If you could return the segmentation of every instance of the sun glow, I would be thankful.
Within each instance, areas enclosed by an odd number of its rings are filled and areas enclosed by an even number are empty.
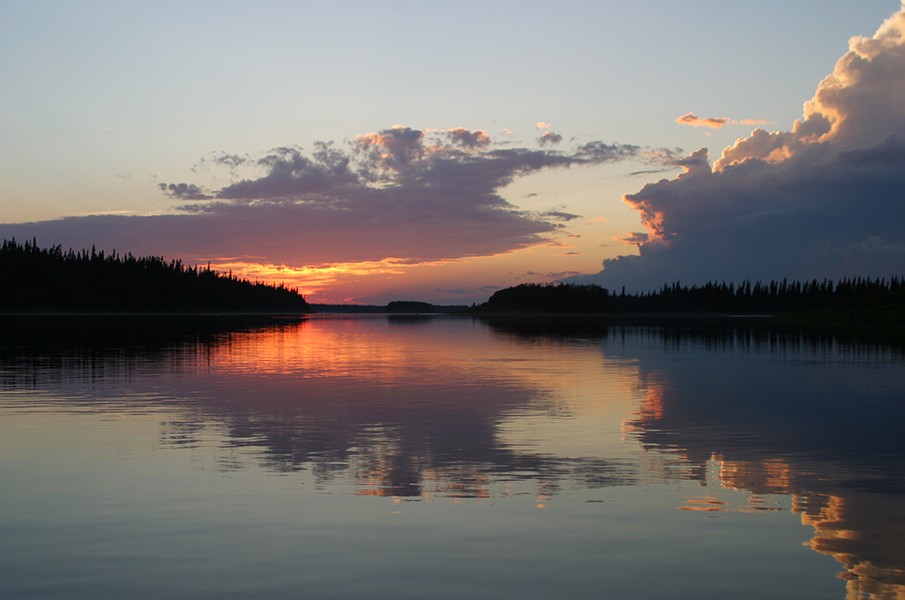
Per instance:
[[[414,263],[403,259],[389,257],[379,261],[369,261],[325,264],[309,266],[296,266],[281,264],[258,263],[244,260],[211,261],[211,267],[220,272],[229,273],[240,278],[272,284],[282,284],[290,288],[295,288],[310,301],[332,303],[346,301],[329,295],[329,290],[340,283],[347,283],[365,278],[400,276],[418,267],[435,266],[455,261],[438,261]]]

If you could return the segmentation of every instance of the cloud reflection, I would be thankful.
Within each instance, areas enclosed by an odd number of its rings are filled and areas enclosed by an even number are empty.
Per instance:
[[[792,510],[815,532],[808,546],[835,559],[845,568],[840,577],[846,580],[847,598],[895,598],[905,595],[905,569],[901,540],[905,538],[905,469],[902,459],[905,443],[898,431],[905,416],[898,379],[902,369],[879,369],[886,359],[901,362],[901,356],[883,347],[846,344],[832,337],[816,338],[769,330],[722,329],[695,336],[664,329],[647,334],[659,342],[653,347],[639,343],[617,352],[637,357],[643,367],[639,386],[646,393],[637,413],[625,426],[649,453],[660,456],[661,476],[697,479],[706,489],[746,490],[755,501],[741,510],[768,510],[776,508],[763,499],[775,494],[792,497]],[[725,511],[732,508],[712,492],[688,500],[681,510]],[[692,362],[674,360],[691,352],[699,357]]]
[[[95,321],[85,327],[97,336],[85,338],[67,326],[72,337],[61,337],[52,325],[45,333],[53,348],[42,345],[33,355],[19,350],[3,357],[16,365],[0,382],[0,388],[28,386],[32,382],[59,387],[69,407],[73,396],[81,396],[101,410],[121,401],[122,388],[94,387],[93,381],[126,378],[131,398],[148,398],[153,405],[163,396],[167,406],[178,410],[162,424],[161,442],[166,446],[205,449],[213,436],[223,435],[221,468],[245,468],[235,452],[271,470],[284,473],[309,471],[319,484],[352,480],[359,494],[415,498],[442,497],[489,497],[511,482],[529,484],[549,497],[565,482],[592,487],[633,483],[636,467],[625,460],[591,456],[559,456],[508,441],[500,432],[501,423],[520,416],[545,415],[561,410],[555,400],[555,382],[519,371],[523,360],[533,360],[530,351],[479,328],[484,344],[475,345],[472,337],[454,334],[466,321],[450,320],[440,328],[453,335],[436,336],[437,323],[427,330],[423,322],[376,319],[313,319],[290,323],[253,325],[233,331],[231,327],[200,329],[188,322],[168,332],[158,322],[148,321],[149,339],[132,330],[118,339],[116,327],[104,334]],[[514,354],[514,362],[501,361],[498,356]],[[28,331],[27,344],[35,344],[35,332]],[[147,339],[139,347],[128,343],[135,339]],[[593,358],[596,351],[586,348],[583,353]]]
[[[901,438],[903,362],[898,350],[762,327],[626,327],[586,322],[567,327],[525,322],[478,322],[465,319],[408,320],[307,318],[300,321],[244,324],[188,321],[168,329],[158,321],[117,321],[111,329],[86,320],[81,329],[46,318],[20,332],[8,327],[0,350],[0,390],[41,390],[41,410],[138,411],[162,415],[160,445],[192,452],[215,452],[217,468],[227,471],[260,467],[289,476],[310,473],[316,486],[348,486],[349,493],[405,499],[530,497],[537,508],[547,507],[561,494],[616,486],[661,484],[681,480],[700,484],[675,506],[686,512],[773,512],[790,509],[814,532],[809,547],[841,563],[849,597],[895,597],[905,592],[901,539],[905,539],[905,441]],[[592,451],[575,441],[575,427],[588,423],[603,428],[608,409],[616,417],[613,431],[592,431]],[[621,447],[607,446],[608,436],[618,439],[623,425]],[[638,400],[634,407],[618,404],[619,396]]]

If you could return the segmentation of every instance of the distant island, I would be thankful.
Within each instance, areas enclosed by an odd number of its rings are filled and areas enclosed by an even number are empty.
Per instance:
[[[229,274],[221,274],[207,267],[187,266],[178,260],[167,261],[161,257],[135,257],[131,255],[106,254],[98,250],[65,251],[60,247],[40,248],[35,240],[20,243],[13,239],[4,241],[0,247],[0,277],[3,281],[3,291],[0,295],[0,313],[273,313],[302,314],[311,312],[311,308],[303,296],[295,289],[245,280]]]

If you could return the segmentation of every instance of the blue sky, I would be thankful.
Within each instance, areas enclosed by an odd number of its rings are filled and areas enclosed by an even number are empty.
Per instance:
[[[207,260],[258,277],[293,281],[318,300],[367,301],[407,297],[447,302],[482,301],[497,286],[599,272],[602,260],[639,252],[637,247],[614,239],[645,230],[642,211],[621,201],[662,177],[674,178],[683,170],[676,160],[706,145],[711,160],[755,128],[788,131],[854,36],[870,36],[900,5],[892,1],[700,2],[330,2],[157,2],[6,2],[0,4],[0,207],[0,223],[19,224],[0,233],[38,235],[40,243],[116,245],[118,250],[181,256],[190,262]],[[422,242],[331,258],[326,238],[311,249],[287,230],[280,242],[298,249],[291,252],[262,251],[260,237],[243,238],[242,226],[235,226],[233,244],[207,250],[169,239],[191,235],[192,227],[174,229],[169,237],[130,220],[119,236],[107,235],[123,221],[79,222],[76,233],[55,218],[96,215],[139,216],[184,213],[186,198],[165,194],[160,185],[186,183],[211,192],[266,175],[272,148],[297,148],[309,158],[319,140],[356,159],[356,173],[390,164],[362,163],[361,136],[392,130],[397,124],[422,133],[425,147],[464,148],[446,133],[453,128],[486,132],[493,149],[555,152],[570,158],[539,166],[509,165],[505,176],[487,179],[480,211],[504,209],[520,213],[483,232],[473,217],[458,219],[456,195],[404,227],[387,229],[387,238],[399,238],[414,230],[430,232]],[[371,214],[351,229],[336,221],[336,246],[382,223]],[[730,120],[719,129],[681,125],[675,119],[686,114]],[[591,142],[640,150],[587,158],[579,149]],[[368,180],[371,185],[402,188],[414,180],[397,174],[391,180]],[[431,238],[449,246],[448,253],[423,247]],[[544,133],[562,138],[557,144],[539,142]],[[328,218],[318,224],[320,232],[332,226]],[[481,234],[499,243],[482,243]]]

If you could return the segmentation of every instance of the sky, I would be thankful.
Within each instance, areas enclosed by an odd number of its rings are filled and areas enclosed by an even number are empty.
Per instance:
[[[905,274],[905,16],[897,0],[721,2],[300,2],[0,2],[0,238],[175,258],[250,278],[296,286],[313,302],[383,303],[401,298],[456,305],[484,301],[497,289],[520,283],[570,281],[638,291],[676,282]]]

